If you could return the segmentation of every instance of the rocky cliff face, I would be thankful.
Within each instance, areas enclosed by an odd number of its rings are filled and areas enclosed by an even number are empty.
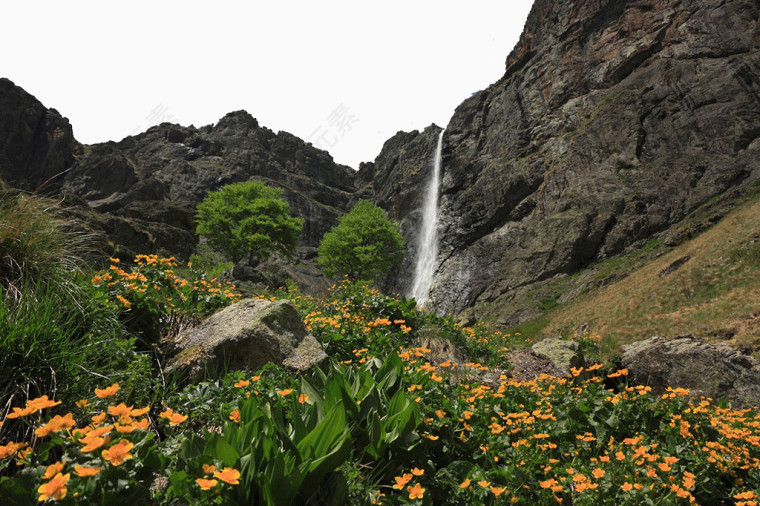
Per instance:
[[[27,92],[16,86],[8,79],[0,78],[0,179],[15,187],[30,191],[36,190],[48,193],[54,193],[59,189],[65,173],[74,163],[74,156],[80,148],[73,136],[71,124],[54,109],[48,109]]]
[[[305,219],[298,252],[302,260],[312,258],[323,234],[337,223],[337,217],[347,211],[355,192],[355,172],[348,167],[335,164],[329,154],[286,132],[275,133],[263,127],[246,111],[231,112],[216,124],[200,128],[164,124],[118,142],[81,146],[74,140],[69,122],[54,110],[45,108],[38,100],[6,79],[0,79],[0,178],[12,186],[32,191],[43,187],[49,193],[61,193],[81,202],[98,213],[83,213],[94,227],[103,231],[126,252],[161,252],[188,257],[198,243],[194,233],[195,206],[209,193],[226,184],[253,179],[261,180],[282,189],[292,213]]]
[[[556,276],[568,274],[594,260],[606,258],[638,244],[680,220],[690,209],[731,187],[760,177],[760,5],[757,1],[651,0],[628,1],[536,0],[521,39],[508,58],[504,78],[461,104],[450,121],[444,139],[444,172],[441,201],[441,252],[432,297],[438,312],[459,312],[473,305],[491,306],[491,317],[507,326],[523,319],[510,304],[520,289]]]
[[[681,220],[692,208],[730,189],[760,178],[760,4],[755,0],[595,0],[536,0],[519,43],[508,57],[503,79],[459,105],[444,134],[439,263],[431,299],[438,312],[468,312],[474,318],[486,316],[505,326],[531,318],[517,304],[528,290],[594,262],[636,247]],[[187,255],[194,249],[193,209],[206,193],[226,184],[254,178],[281,187],[295,214],[306,219],[299,250],[302,261],[311,259],[322,236],[359,198],[371,198],[400,223],[410,254],[389,288],[406,294],[411,281],[424,187],[428,180],[439,127],[396,135],[387,141],[378,157],[355,172],[334,163],[328,154],[284,132],[273,133],[243,111],[229,114],[213,126],[198,128],[165,124],[119,142],[80,147],[73,138],[67,121],[6,80],[0,80],[0,177],[30,190],[51,178],[65,194],[76,196],[98,211],[101,228],[138,251],[165,251]]]

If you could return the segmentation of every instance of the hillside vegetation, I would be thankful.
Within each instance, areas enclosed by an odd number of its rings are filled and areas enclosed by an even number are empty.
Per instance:
[[[532,341],[551,336],[572,334],[579,328],[602,335],[602,354],[608,358],[620,351],[624,344],[656,335],[672,337],[689,333],[712,342],[721,341],[731,345],[750,348],[754,351],[760,349],[760,218],[760,195],[752,191],[731,204],[736,206],[722,217],[710,204],[698,210],[671,231],[672,236],[710,225],[707,230],[674,247],[667,247],[663,237],[649,241],[643,248],[592,266],[569,277],[557,280],[543,287],[538,293],[526,298],[542,311],[541,316],[511,329],[521,332]]]
[[[689,399],[687,389],[673,388],[655,397],[649,387],[628,385],[627,372],[597,363],[560,378],[543,375],[524,382],[510,377],[506,358],[510,351],[524,345],[524,336],[459,326],[453,316],[443,318],[417,309],[415,301],[386,296],[364,284],[342,281],[322,297],[309,297],[287,290],[258,294],[260,298],[289,300],[303,314],[304,322],[329,355],[324,364],[298,376],[272,364],[255,371],[229,371],[225,376],[180,388],[176,378],[165,377],[160,369],[162,354],[149,341],[238,300],[238,292],[173,259],[141,254],[131,262],[112,258],[104,270],[72,272],[36,291],[38,301],[66,300],[63,291],[77,297],[69,319],[38,311],[33,301],[3,298],[0,303],[10,322],[33,322],[11,342],[19,368],[4,367],[1,374],[0,489],[5,503],[120,504],[517,504],[755,504],[760,486],[760,414],[755,410],[731,410],[714,399]],[[577,338],[588,351],[596,341],[582,335]],[[81,353],[91,342],[98,353]],[[76,389],[61,383],[76,378]],[[51,330],[60,338],[45,340]]]

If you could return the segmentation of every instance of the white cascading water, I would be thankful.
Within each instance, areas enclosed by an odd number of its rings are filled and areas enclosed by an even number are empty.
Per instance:
[[[437,228],[438,222],[438,202],[439,184],[442,162],[442,148],[444,129],[439,134],[434,160],[433,172],[423,200],[423,209],[422,226],[417,245],[417,260],[415,268],[414,281],[410,296],[415,298],[419,306],[423,306],[428,302],[429,294],[433,281],[438,248]]]

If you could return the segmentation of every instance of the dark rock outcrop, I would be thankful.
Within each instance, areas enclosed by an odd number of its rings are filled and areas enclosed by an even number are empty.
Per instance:
[[[298,371],[305,371],[324,360],[326,355],[318,342],[307,330],[300,314],[290,302],[282,300],[275,302],[264,300],[249,299],[234,304],[213,315],[197,326],[182,332],[174,339],[179,351],[167,364],[166,371],[183,371],[185,381],[200,381],[207,376],[237,369],[255,370],[270,362]]]
[[[622,357],[622,367],[627,368],[629,384],[651,386],[653,395],[662,395],[668,387],[689,389],[691,398],[709,397],[717,401],[726,398],[736,408],[760,406],[760,364],[751,356],[724,344],[712,345],[704,343],[690,335],[670,339],[655,337],[625,346]]]
[[[492,308],[490,315],[476,310],[474,317],[490,316],[495,321],[511,321],[515,291],[557,276],[569,274],[591,262],[612,256],[675,224],[697,205],[733,187],[757,179],[760,174],[760,4],[751,0],[709,2],[702,0],[572,1],[536,0],[521,39],[507,60],[506,74],[500,81],[462,103],[450,121],[444,137],[439,266],[431,297],[438,312],[459,312],[472,305]]]
[[[658,233],[674,244],[700,231],[675,227],[688,213],[718,195],[726,195],[760,178],[760,4],[754,0],[642,0],[630,1],[536,0],[519,43],[507,58],[505,75],[496,83],[462,102],[444,132],[438,263],[430,304],[440,313],[467,311],[469,321],[485,318],[507,327],[537,316],[538,310],[522,303],[544,285],[595,262],[635,248]],[[0,136],[0,177],[29,190],[52,178],[65,194],[78,197],[103,214],[113,241],[119,242],[142,229],[139,248],[185,255],[194,248],[193,217],[195,206],[207,193],[231,182],[258,179],[282,188],[294,214],[306,220],[299,244],[299,261],[311,263],[323,234],[360,198],[371,198],[399,222],[409,251],[404,264],[386,289],[406,293],[410,285],[420,219],[419,205],[430,173],[438,126],[389,138],[375,162],[362,164],[358,173],[334,163],[330,155],[287,133],[269,131],[243,110],[228,114],[216,124],[200,128],[163,124],[121,141],[83,147],[80,154],[66,121],[5,81],[0,81],[0,130],[16,137]]]
[[[11,186],[29,191],[38,191],[50,194],[57,192],[67,170],[73,165],[79,146],[73,136],[72,128],[67,119],[63,117],[54,109],[48,109],[35,98],[6,78],[0,78],[0,178]]]
[[[215,125],[198,128],[163,124],[121,141],[88,146],[66,178],[62,191],[80,196],[95,210],[142,223],[160,223],[166,229],[193,233],[195,207],[210,192],[232,183],[254,179],[281,188],[293,214],[306,220],[298,243],[304,256],[311,257],[323,234],[337,222],[337,217],[346,211],[354,190],[354,170],[335,164],[327,152],[317,149],[286,132],[275,133],[263,127],[246,111],[237,111],[227,115]],[[177,245],[160,242],[154,248],[177,252]]]

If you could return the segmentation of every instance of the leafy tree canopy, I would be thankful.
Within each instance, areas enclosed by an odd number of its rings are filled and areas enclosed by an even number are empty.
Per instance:
[[[269,187],[262,182],[250,181],[228,185],[216,192],[209,193],[206,198],[197,208],[197,233],[207,238],[210,245],[224,253],[231,261],[238,262],[248,254],[249,261],[256,259],[264,262],[274,250],[287,255],[291,255],[297,244],[298,237],[303,225],[303,219],[291,217],[289,205],[282,198],[282,189]]]
[[[369,201],[364,200],[357,203],[351,211],[339,219],[339,224],[325,235],[319,247],[317,260],[327,277],[347,276],[352,280],[373,281],[400,264],[403,257],[404,243],[396,224],[387,218],[384,211]]]

